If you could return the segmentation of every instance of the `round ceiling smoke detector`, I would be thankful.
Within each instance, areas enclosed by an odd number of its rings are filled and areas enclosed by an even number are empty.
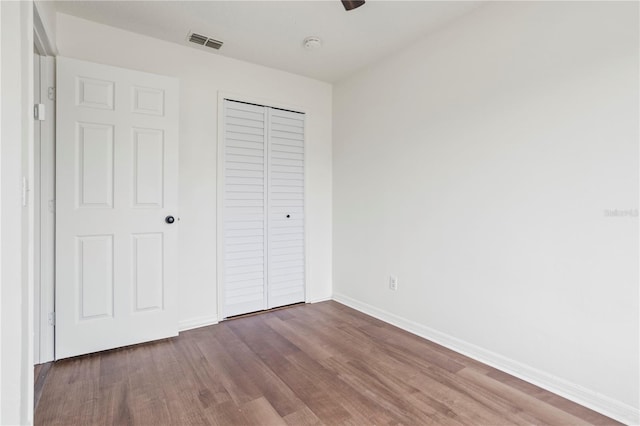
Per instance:
[[[321,47],[322,46],[322,42],[320,38],[315,36],[309,36],[311,37],[306,37],[303,42],[303,45],[305,49],[310,50],[315,50]]]

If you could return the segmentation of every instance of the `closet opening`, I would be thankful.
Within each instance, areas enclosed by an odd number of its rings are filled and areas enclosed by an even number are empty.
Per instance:
[[[304,302],[306,293],[305,217],[305,114],[286,109],[223,98],[221,130],[219,141],[219,188],[218,195],[219,231],[219,293],[222,298],[222,319]]]

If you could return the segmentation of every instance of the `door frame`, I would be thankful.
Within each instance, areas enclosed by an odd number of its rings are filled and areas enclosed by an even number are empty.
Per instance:
[[[45,56],[38,52],[40,59],[40,103],[45,104],[45,120],[40,123],[40,140],[34,140],[34,177],[33,188],[35,217],[34,226],[34,334],[35,341],[34,364],[40,364],[54,360],[54,327],[50,315],[55,312],[54,297],[55,287],[54,283],[55,215],[54,209],[55,191],[55,100],[49,98],[48,87],[55,87],[54,75],[55,62],[53,56]]]
[[[41,122],[39,141],[34,140],[34,151],[33,156],[34,177],[32,186],[34,205],[34,228],[33,243],[34,249],[33,278],[34,310],[33,326],[34,338],[39,342],[34,347],[34,364],[40,364],[54,360],[54,319],[49,316],[55,312],[54,294],[55,290],[55,121],[55,48],[46,30],[38,9],[34,4],[33,14],[34,52],[40,56],[40,102],[45,104],[45,120]],[[53,88],[53,100],[49,95],[49,87]]]
[[[224,100],[229,100],[298,112],[305,114],[304,127],[304,193],[303,207],[304,211],[304,251],[305,303],[309,303],[309,268],[310,248],[308,218],[309,213],[308,206],[308,142],[307,121],[309,117],[307,109],[302,106],[244,94],[222,91],[218,91],[217,120],[217,137],[216,204],[216,276],[217,298],[217,315],[218,321],[224,321],[224,283],[223,278],[224,266],[223,255],[224,251],[222,238],[224,226],[223,219],[224,193]]]

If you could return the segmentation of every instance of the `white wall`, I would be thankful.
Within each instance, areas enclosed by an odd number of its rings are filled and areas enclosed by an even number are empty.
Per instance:
[[[307,180],[309,253],[308,251],[309,284],[308,300],[313,301],[329,298],[331,294],[331,218],[332,204],[331,165],[332,87],[326,83],[223,57],[217,54],[177,45],[58,13],[57,28],[57,44],[59,55],[180,78],[180,223],[179,262],[180,320],[183,327],[193,326],[217,320],[216,280],[216,185],[217,139],[217,102],[218,90],[302,107],[307,114]]]
[[[605,217],[606,209],[639,209],[638,2],[497,2],[488,4],[391,57],[334,86],[333,179],[334,189],[334,298],[487,361],[626,421],[639,422],[639,365],[638,217]],[[398,275],[399,291],[388,290],[388,275]]]
[[[22,176],[32,178],[33,143],[33,120],[31,115],[33,94],[33,10],[31,2],[0,2],[0,201],[1,205],[0,222],[1,243],[0,248],[0,424],[26,424],[32,422],[33,392],[33,289],[32,274],[33,246],[29,243],[32,237],[33,197],[29,196],[29,206],[22,207]]]

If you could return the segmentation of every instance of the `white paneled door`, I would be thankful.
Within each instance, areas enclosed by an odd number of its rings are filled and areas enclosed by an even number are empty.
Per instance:
[[[222,244],[223,316],[227,317],[305,301],[304,204],[304,114],[229,100],[224,100],[224,109],[222,179]]]
[[[57,63],[56,232],[56,359],[69,357],[177,335],[177,319],[175,311],[177,220],[178,144],[178,81],[172,78],[59,57]]]

